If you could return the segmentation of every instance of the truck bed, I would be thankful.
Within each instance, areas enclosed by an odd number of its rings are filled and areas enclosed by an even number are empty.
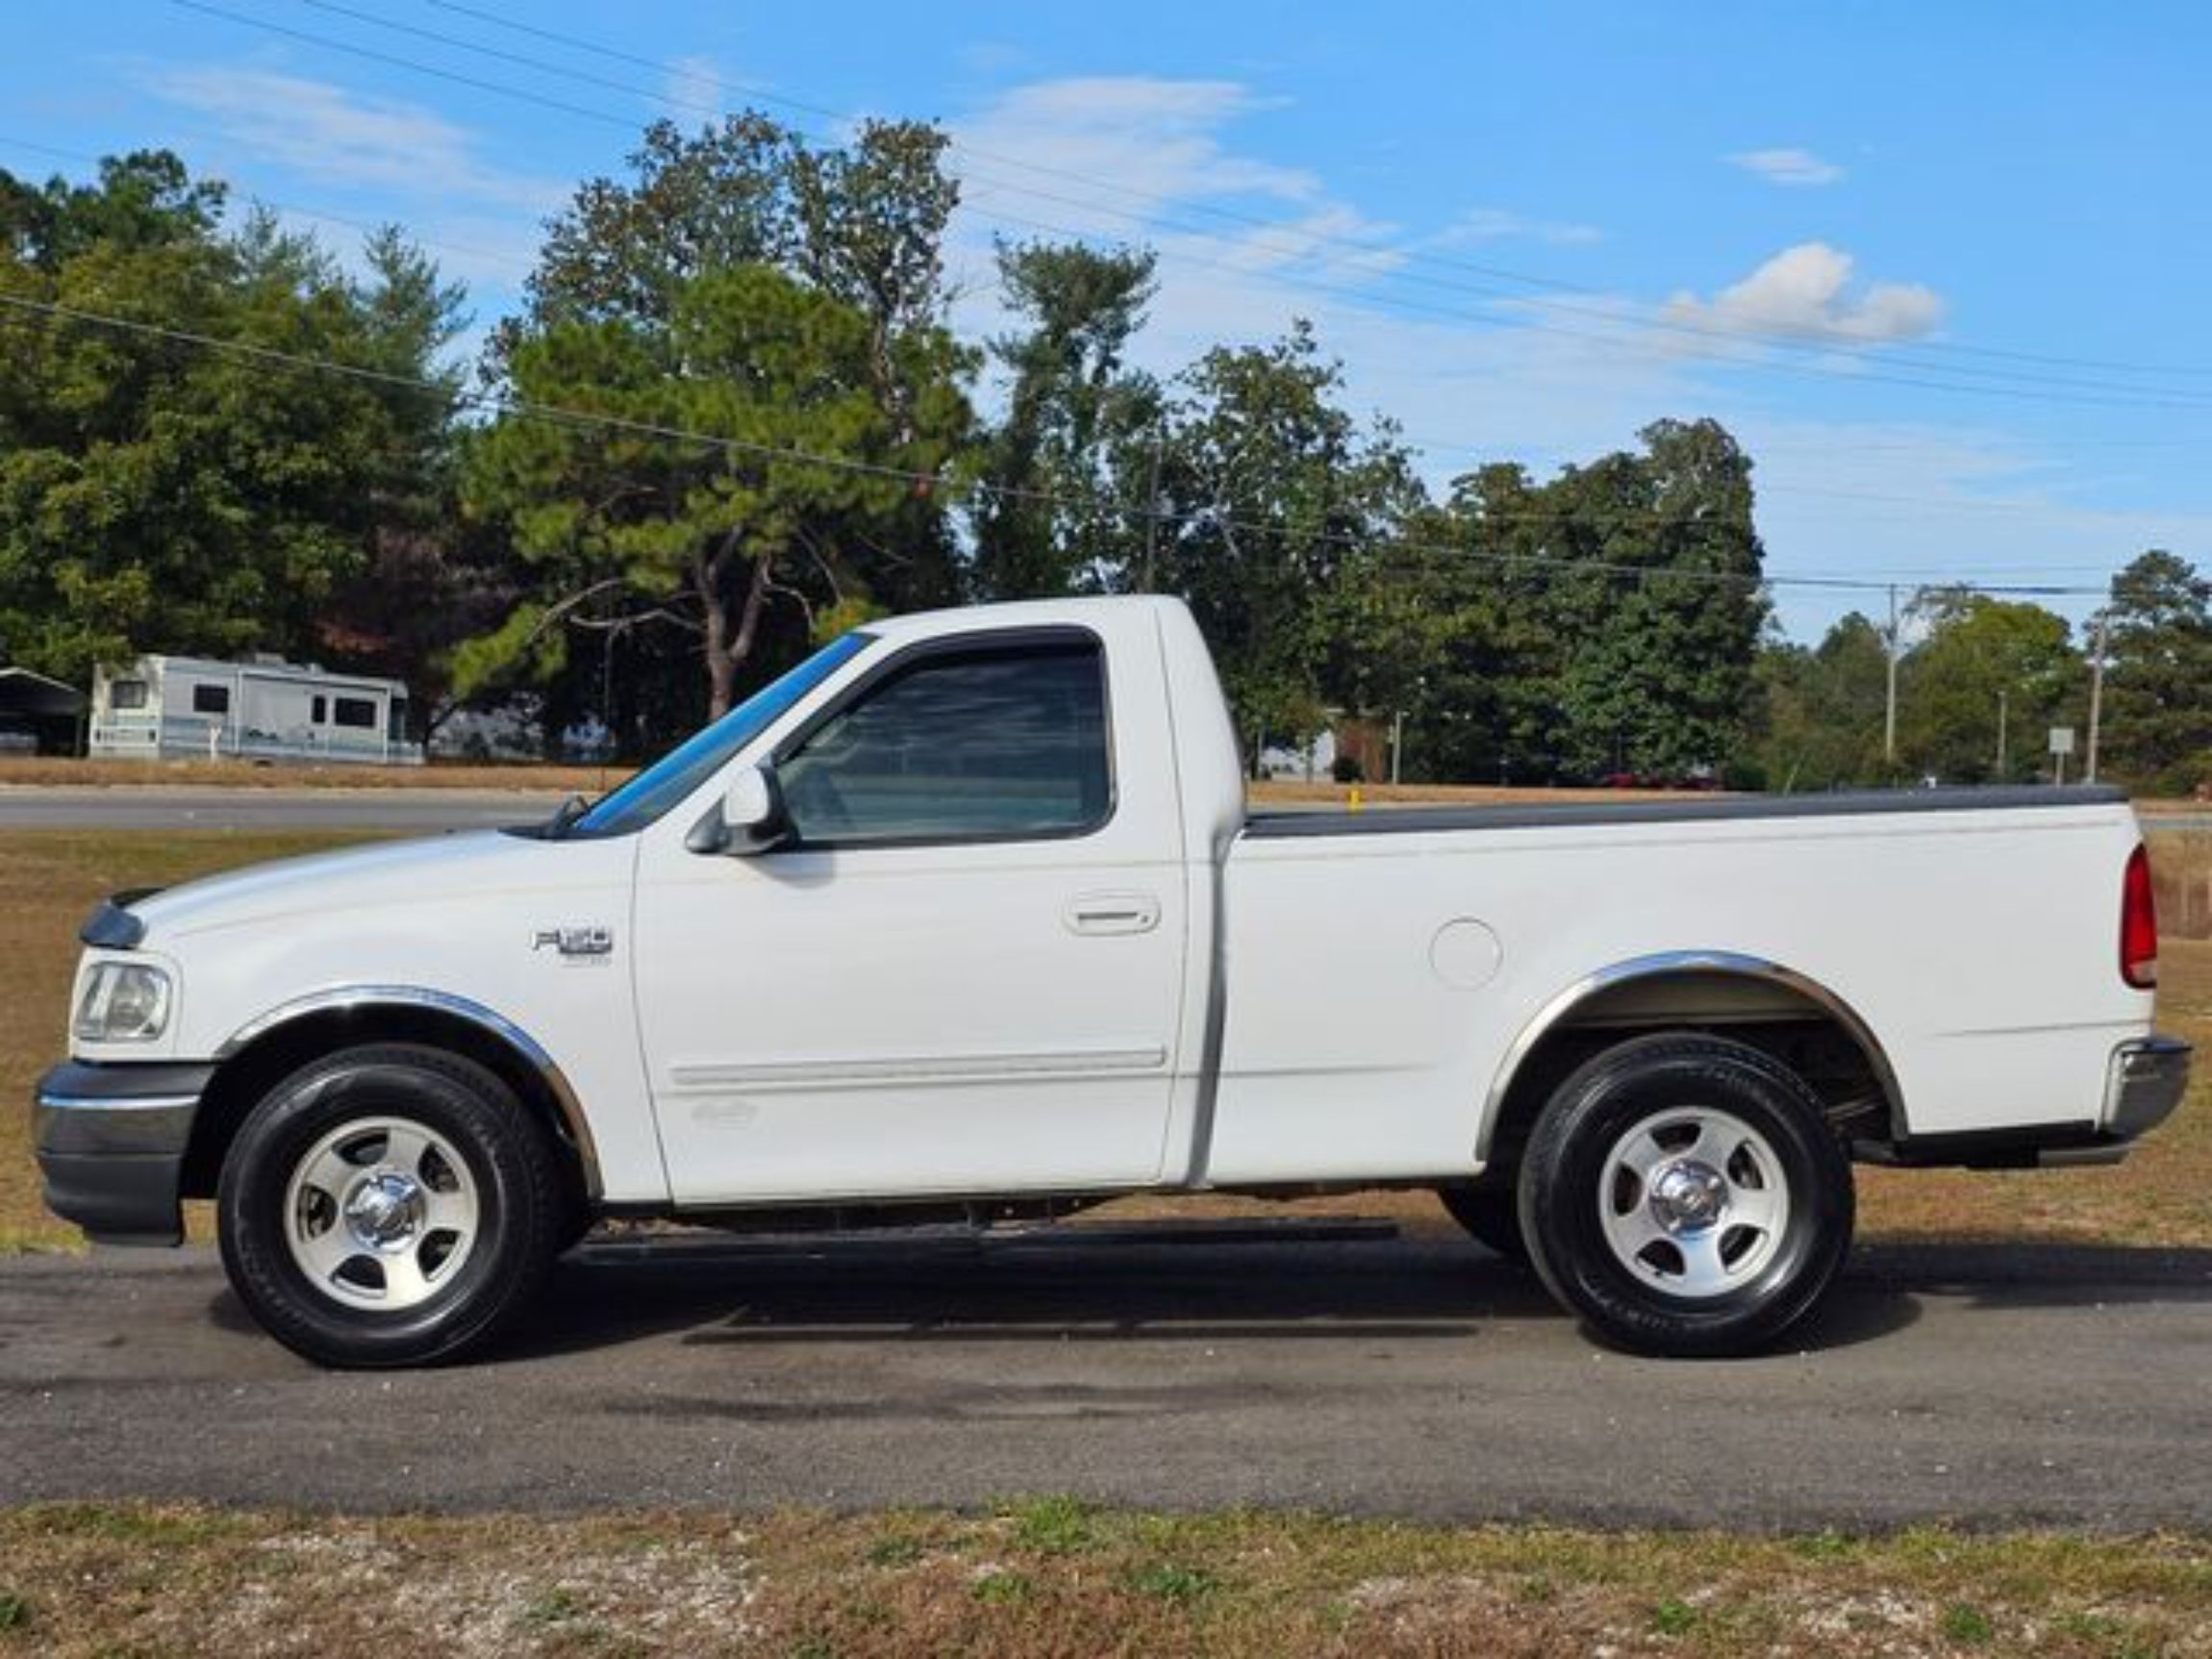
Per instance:
[[[1274,809],[1250,813],[1244,832],[1248,839],[1281,839],[1777,818],[1790,818],[2074,807],[2124,803],[2127,794],[2115,786],[1951,788],[1775,795],[1745,794],[1593,802],[1383,807],[1366,811]]]

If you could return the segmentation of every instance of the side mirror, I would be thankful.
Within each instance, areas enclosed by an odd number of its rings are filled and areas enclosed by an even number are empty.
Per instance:
[[[780,846],[792,838],[792,826],[773,765],[766,762],[741,768],[730,778],[717,810],[699,822],[686,842],[692,851],[752,856]]]

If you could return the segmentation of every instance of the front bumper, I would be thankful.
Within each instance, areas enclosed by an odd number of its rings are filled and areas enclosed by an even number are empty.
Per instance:
[[[65,1062],[50,1069],[37,1084],[33,1099],[34,1145],[44,1182],[44,1202],[55,1215],[78,1224],[94,1243],[172,1245],[182,1242],[181,1179],[194,1117],[214,1068],[209,1064]]]

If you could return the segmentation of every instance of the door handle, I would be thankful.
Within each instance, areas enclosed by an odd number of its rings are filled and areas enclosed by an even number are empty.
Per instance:
[[[1064,913],[1065,924],[1074,933],[1089,935],[1127,935],[1150,932],[1158,925],[1161,914],[1159,900],[1152,894],[1134,892],[1086,893],[1070,900]]]

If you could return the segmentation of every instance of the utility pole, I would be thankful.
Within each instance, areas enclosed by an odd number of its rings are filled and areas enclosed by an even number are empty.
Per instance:
[[[1885,724],[1885,767],[1893,777],[1896,769],[1896,742],[1898,645],[1898,594],[1897,585],[1893,584],[1888,587],[1888,615]]]
[[[2094,784],[2098,779],[2102,687],[2107,638],[2107,615],[2099,612],[2094,636],[2091,694],[2086,749],[2084,782]]]
[[[1999,704],[1999,725],[1997,749],[1997,776],[1999,783],[2004,781],[2006,774],[2008,721],[2008,691],[2000,690],[1998,698]]]
[[[1394,711],[1390,783],[1394,786],[1399,785],[1401,773],[1403,720],[1403,710]]]
[[[1143,571],[1142,591],[1148,593],[1154,591],[1157,540],[1160,515],[1159,483],[1162,459],[1163,436],[1161,429],[1156,423],[1150,448],[1146,507],[1145,544]]]

